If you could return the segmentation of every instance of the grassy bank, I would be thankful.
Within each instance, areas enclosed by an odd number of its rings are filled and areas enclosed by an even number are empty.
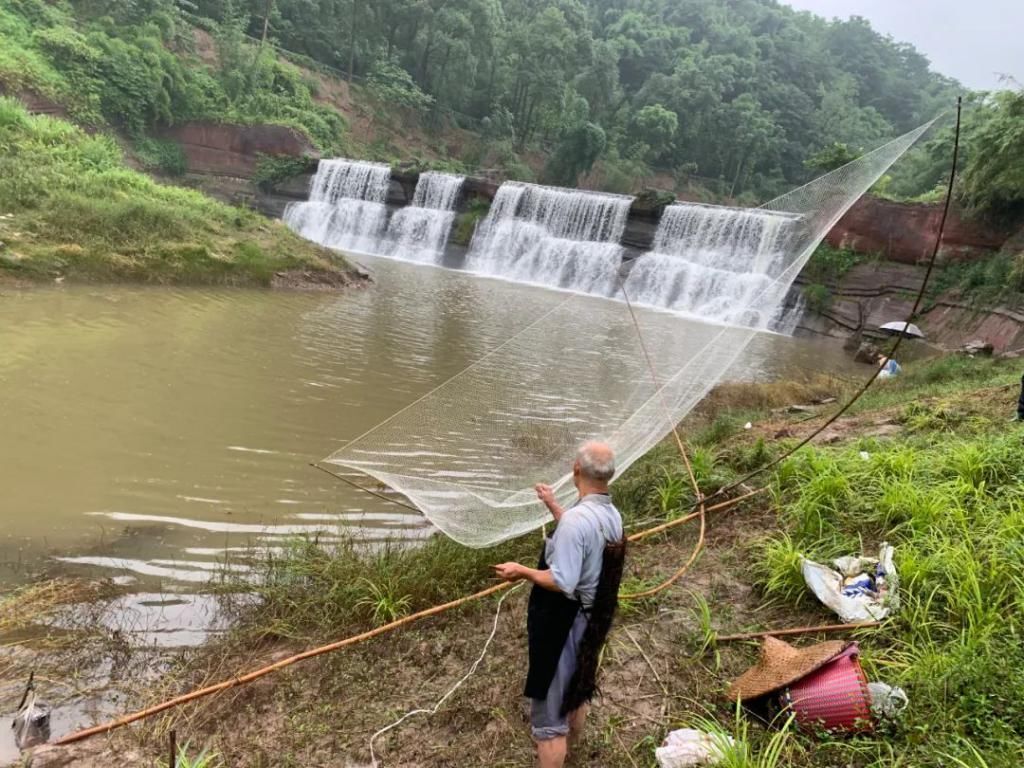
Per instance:
[[[1008,768],[1019,765],[1024,751],[1020,609],[1024,602],[1024,431],[1008,422],[1021,372],[1012,364],[954,358],[913,366],[899,379],[880,384],[811,448],[786,461],[768,478],[771,494],[710,519],[706,549],[686,579],[656,598],[625,605],[604,658],[604,684],[576,765],[651,767],[656,746],[669,728],[717,727],[740,738],[732,768],[914,767]],[[408,630],[305,663],[222,697],[186,706],[78,752],[79,765],[101,765],[112,751],[137,756],[141,764],[157,765],[168,727],[219,753],[225,766],[366,764],[370,735],[411,708],[430,706],[473,664],[492,626],[493,600],[411,626]],[[235,674],[323,640],[335,639],[489,584],[489,564],[508,558],[532,559],[540,542],[533,535],[487,550],[468,550],[439,537],[420,549],[367,553],[350,546],[328,551],[307,540],[256,563],[258,603],[239,602],[235,632],[183,661],[147,701]],[[727,682],[756,659],[756,643],[716,643],[720,633],[828,623],[836,619],[810,597],[798,574],[799,554],[822,560],[850,552],[873,551],[883,539],[896,544],[903,607],[883,628],[847,634],[860,641],[869,677],[905,687],[912,703],[904,715],[872,737],[825,739],[791,730],[772,732],[742,718],[721,698]],[[505,601],[493,646],[478,672],[435,716],[414,718],[376,744],[384,765],[531,765],[532,753],[520,694],[525,657],[525,590]],[[822,381],[722,387],[684,424],[701,484],[710,491],[778,454],[821,422],[781,407],[849,393],[849,383]],[[680,514],[691,501],[677,456],[663,444],[628,471],[614,491],[628,526],[637,529]],[[632,548],[626,590],[657,583],[686,559],[697,533],[688,527]],[[837,405],[818,406],[822,417]]]
[[[64,120],[29,115],[18,102],[0,97],[0,274],[27,280],[126,280],[155,283],[271,286],[284,273],[305,275],[306,282],[329,286],[347,284],[353,272],[345,263],[325,250],[297,237],[278,222],[270,222],[252,212],[220,204],[194,191],[161,185],[124,165],[121,152],[114,140],[103,134],[89,135]]]

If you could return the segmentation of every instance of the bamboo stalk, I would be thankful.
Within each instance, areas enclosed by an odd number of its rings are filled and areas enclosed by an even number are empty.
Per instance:
[[[727,642],[762,638],[769,636],[773,637],[817,633],[823,633],[877,627],[882,625],[881,620],[863,623],[851,623],[794,628],[728,635],[717,637],[715,642]]]

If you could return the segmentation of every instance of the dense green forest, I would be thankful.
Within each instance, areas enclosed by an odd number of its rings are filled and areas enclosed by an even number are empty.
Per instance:
[[[863,18],[833,23],[769,0],[387,0],[254,0],[244,9],[251,35],[262,36],[264,25],[284,47],[373,80],[401,71],[437,107],[521,148],[537,140],[555,149],[548,175],[556,182],[571,183],[601,155],[629,174],[637,163],[670,169],[685,168],[699,176],[724,181],[727,195],[747,189],[773,191],[807,178],[806,158],[838,142],[856,151],[921,124],[950,106],[957,83],[930,71],[928,60],[913,48],[877,34]],[[240,11],[237,2],[198,0],[199,13],[224,22]]]
[[[928,59],[911,46],[876,33],[863,18],[828,21],[770,0],[213,0],[8,0],[0,10],[0,88],[33,89],[60,100],[80,124],[113,126],[131,138],[142,161],[172,172],[182,164],[174,149],[146,137],[156,127],[197,119],[288,124],[305,132],[323,152],[394,161],[411,160],[395,147],[361,141],[340,107],[322,94],[317,68],[351,80],[352,97],[412,132],[422,132],[454,169],[496,168],[511,177],[568,185],[581,182],[611,191],[634,191],[637,180],[655,174],[692,181],[711,198],[755,202],[778,194],[952,108],[959,84],[930,70]],[[1024,202],[1024,138],[1019,127],[1024,95],[1013,88],[1000,94],[967,94],[963,197],[970,208],[986,215],[1017,216]],[[949,164],[952,134],[949,118],[927,143],[913,150],[876,191],[900,199],[934,196]],[[212,59],[197,50],[196,29],[204,29],[216,47]],[[476,138],[449,152],[444,133],[460,130]]]

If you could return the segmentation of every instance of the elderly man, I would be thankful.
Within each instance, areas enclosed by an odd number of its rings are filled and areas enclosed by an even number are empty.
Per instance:
[[[598,659],[615,613],[625,551],[621,516],[610,500],[608,485],[615,472],[613,449],[601,442],[587,442],[579,448],[573,468],[573,477],[579,496],[574,504],[565,510],[557,503],[551,486],[537,484],[536,493],[558,523],[553,535],[545,540],[537,569],[512,562],[494,566],[499,577],[512,581],[525,579],[533,583],[528,610],[529,668],[524,694],[531,699],[530,722],[541,768],[562,768],[567,755],[568,737],[575,740],[582,731],[587,705],[595,693]]]

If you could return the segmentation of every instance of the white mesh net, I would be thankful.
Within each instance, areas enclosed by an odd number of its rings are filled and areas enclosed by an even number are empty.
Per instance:
[[[407,496],[443,533],[468,546],[485,546],[539,527],[550,515],[536,500],[533,485],[550,482],[563,502],[573,497],[570,468],[576,447],[586,439],[606,439],[615,450],[620,473],[652,447],[697,404],[776,313],[785,293],[818,244],[844,213],[930,127],[930,123],[752,212],[711,207],[667,215],[663,226],[678,228],[678,238],[660,237],[656,250],[624,265],[625,285],[658,309],[636,306],[637,322],[657,370],[657,384],[645,362],[638,334],[619,288],[616,299],[552,292],[551,307],[523,330],[460,373],[326,459],[330,463],[365,473]],[[690,279],[691,286],[664,298],[664,283]],[[717,287],[693,287],[693,281],[717,281]],[[719,325],[697,320],[694,316],[728,321]]]

